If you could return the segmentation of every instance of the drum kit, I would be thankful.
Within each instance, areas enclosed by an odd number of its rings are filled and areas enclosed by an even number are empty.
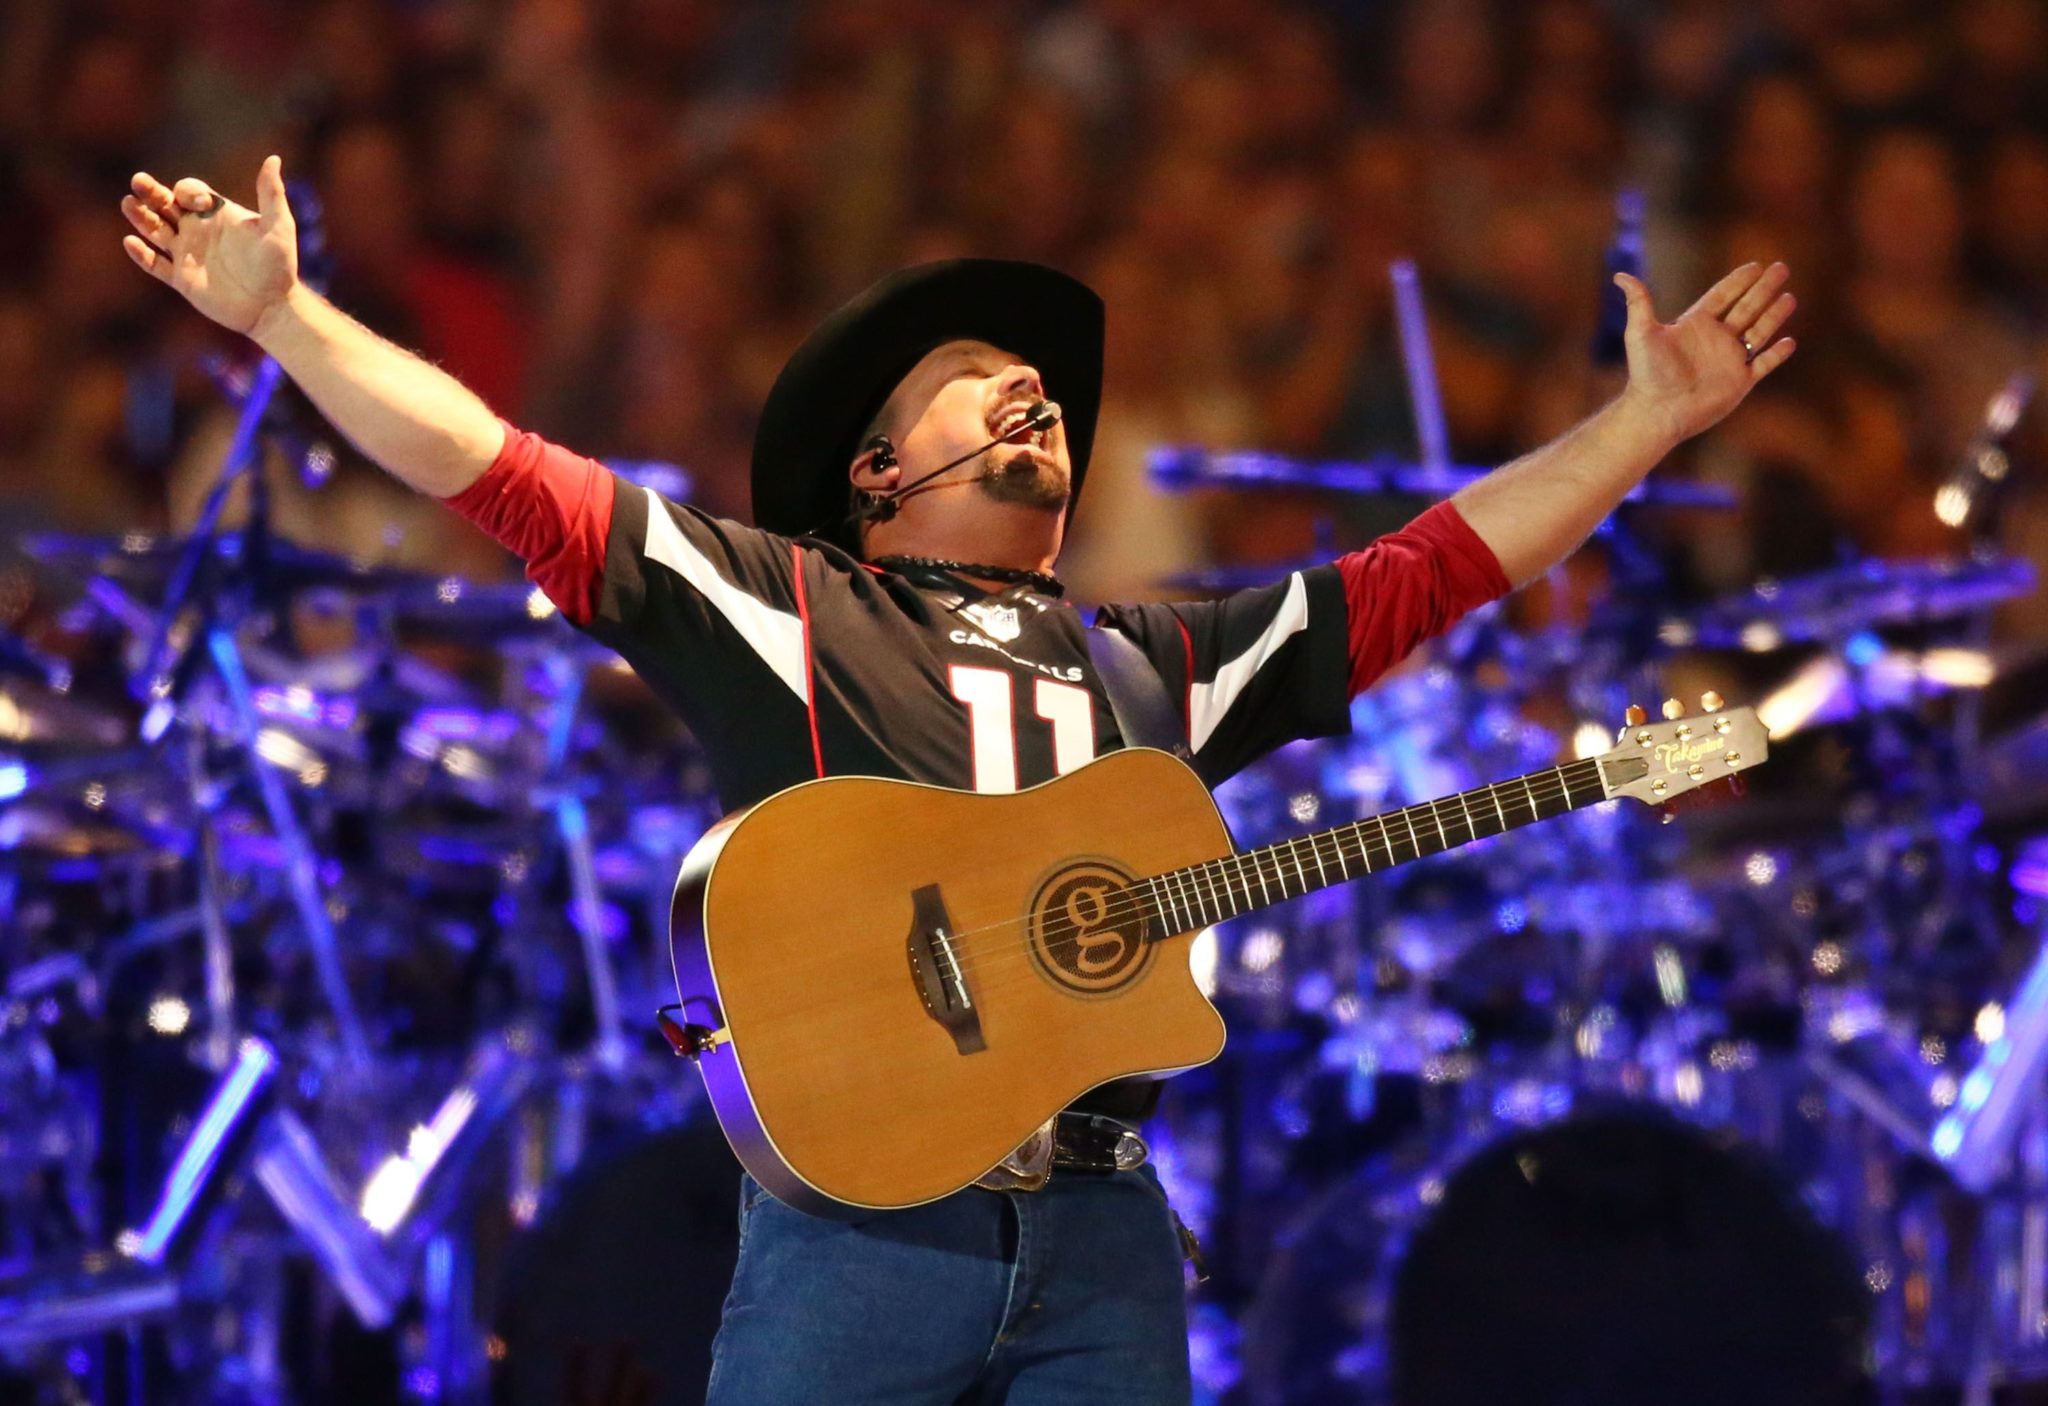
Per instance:
[[[679,858],[717,815],[707,773],[689,738],[611,657],[580,639],[531,588],[392,570],[271,535],[255,432],[240,436],[196,529],[175,537],[20,537],[0,670],[0,1389],[6,1399],[310,1400],[380,1359],[389,1376],[350,1399],[475,1400],[506,1344],[486,1320],[509,1249],[592,1143],[704,1120],[647,1014],[670,990],[660,942]],[[729,1217],[738,1171],[715,1161],[687,1175],[714,1183]],[[240,402],[247,431],[274,385],[259,375]],[[229,487],[249,484],[245,520],[228,526]],[[708,1340],[717,1300],[685,1336]]]
[[[1777,1264],[1868,1329],[1860,1391],[1972,1401],[2048,1375],[2047,884],[2039,659],[1988,649],[1990,610],[2034,590],[2032,568],[1975,540],[1956,561],[1859,561],[1688,605],[1639,536],[1662,510],[1733,506],[1653,478],[1602,534],[1622,590],[1570,632],[1517,629],[1494,607],[1466,620],[1419,664],[1356,700],[1351,738],[1293,748],[1219,792],[1241,844],[1260,842],[1335,806],[1366,813],[1451,790],[1561,754],[1599,752],[1623,703],[1678,677],[1753,688],[1775,753],[1742,802],[1666,829],[1614,808],[1514,834],[1298,905],[1288,921],[1218,935],[1211,986],[1234,1032],[1230,1057],[1169,1084],[1156,1138],[1168,1183],[1217,1264],[1194,1358],[1214,1399],[1247,1406],[1303,1402],[1586,1399],[1587,1381],[1538,1383],[1537,1352],[1497,1315],[1541,1320],[1589,1360],[1609,1361],[1614,1334],[1674,1342],[1673,1305],[1584,1294],[1580,1320],[1563,1314],[1609,1242],[1491,1234],[1498,1203],[1445,1194],[1503,1150],[1544,1145],[1550,1164],[1636,1166],[1604,1146],[1623,1116],[1680,1199],[1735,1184],[1732,1159],[1763,1163],[1789,1196]],[[1375,462],[1345,466],[1169,447],[1153,459],[1161,486],[1437,494],[1462,473]],[[1491,1244],[1457,1296],[1418,1267],[1425,1246]],[[1747,1272],[1715,1283],[1727,1298],[1772,1292],[1771,1260],[1760,1247]],[[1513,1389],[1457,1364],[1534,1354]],[[1760,1393],[1726,1373],[1702,1378],[1712,1400]],[[1986,426],[2008,431],[2015,416],[2008,385]],[[1811,1386],[1818,1356],[1786,1370]],[[1813,1319],[1809,1345],[1836,1330]]]
[[[662,1400],[695,1400],[731,1247],[736,1172],[649,1016],[668,996],[664,933],[677,862],[718,813],[702,755],[637,682],[523,585],[436,578],[285,541],[267,531],[261,424],[274,375],[239,384],[240,432],[195,529],[178,537],[24,537],[0,628],[0,1383],[32,1399],[297,1400],[479,1401],[495,1376],[511,1399],[545,1401],[577,1338],[602,1357],[609,1321],[661,1329]],[[1730,506],[1716,489],[1654,477],[1602,538],[1628,587],[1573,630],[1519,628],[1493,606],[1356,702],[1351,737],[1288,747],[1219,793],[1241,846],[1607,748],[1623,708],[1669,678],[1754,687],[1779,753],[1744,803],[1663,828],[1617,806],[1503,836],[1204,935],[1197,964],[1233,1032],[1225,1057],[1170,1084],[1153,1134],[1160,1171],[1216,1274],[1192,1299],[1199,1397],[1243,1406],[1383,1400],[1425,1366],[1409,1247],[1455,1245],[1491,1211],[1475,1191],[1504,1133],[1560,1165],[1608,1156],[1614,1108],[1657,1109],[1704,1136],[1645,1135],[1628,1146],[1716,1187],[1730,1143],[1765,1162],[1839,1253],[1871,1328],[1868,1372],[1888,1397],[1944,1386],[1981,1402],[1994,1384],[2048,1373],[2048,910],[2044,723],[1986,726],[1988,700],[2029,666],[1987,648],[1986,611],[2033,589],[2026,565],[1980,548],[1957,562],[1861,562],[1685,606],[1637,529],[1659,512]],[[1419,463],[1332,464],[1162,448],[1154,465],[1163,486],[1441,496],[1464,480],[1436,434]],[[1428,383],[1419,315],[1403,304],[1414,381]],[[606,1270],[637,1252],[635,1290]],[[666,1282],[674,1313],[646,1316]]]
[[[1965,570],[1854,566],[1782,585],[1783,613],[1754,595],[1667,615],[1704,635],[1733,618],[1771,622],[1786,645],[1661,645],[1649,658],[1594,635],[1582,657],[1614,666],[1590,679],[1563,654],[1484,619],[1467,623],[1421,665],[1357,700],[1352,738],[1292,750],[1219,793],[1241,843],[1284,834],[1306,808],[1374,811],[1513,771],[1524,756],[1570,754],[1580,719],[1654,674],[1723,667],[1766,682],[1765,704],[1826,660],[1851,681],[1823,710],[1796,699],[1742,802],[1667,828],[1616,809],[1513,835],[1299,905],[1289,921],[1218,935],[1212,989],[1234,1032],[1230,1057],[1168,1085],[1158,1138],[1169,1181],[1219,1266],[1211,1390],[1242,1406],[1399,1399],[1398,1285],[1410,1237],[1452,1215],[1443,1187],[1499,1139],[1631,1108],[1661,1110],[1759,1153],[1853,1254],[1874,1325],[1872,1374],[1889,1395],[1943,1385],[1983,1398],[1994,1382],[2041,1372],[2048,1320],[2039,1314],[2048,1213],[2033,1166],[2048,1152],[2037,1051],[2048,1032],[2048,913],[2025,888],[2040,841],[1987,820],[1983,760],[1956,747],[1956,691],[1992,684],[1868,688],[1860,640],[1895,628],[1901,578],[1918,594],[1911,634],[1965,626],[1973,612],[2028,589],[2018,563],[1990,559]],[[1842,637],[1812,638],[1799,601],[1827,598]],[[1542,1270],[1501,1261],[1502,1276]]]

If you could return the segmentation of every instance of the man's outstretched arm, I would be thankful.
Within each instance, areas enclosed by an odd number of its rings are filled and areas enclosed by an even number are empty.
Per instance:
[[[1746,264],[1724,277],[1673,324],[1658,323],[1644,285],[1625,273],[1615,276],[1629,303],[1626,340],[1629,381],[1621,395],[1562,437],[1459,491],[1451,500],[1466,523],[1492,550],[1509,582],[1517,588],[1566,558],[1645,476],[1680,443],[1715,424],[1796,350],[1792,338],[1773,340],[1797,304],[1784,288],[1790,274],[1784,264]]]
[[[296,228],[286,196],[279,157],[271,156],[259,170],[255,211],[228,200],[194,177],[167,186],[139,172],[121,208],[136,232],[122,241],[132,261],[181,294],[212,321],[249,336],[272,356],[336,429],[366,456],[409,486],[437,497],[448,498],[471,486],[494,463],[506,441],[503,426],[487,405],[452,377],[365,328],[299,281]]]

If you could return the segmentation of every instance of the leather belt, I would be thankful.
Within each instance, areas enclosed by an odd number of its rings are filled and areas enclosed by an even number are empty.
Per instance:
[[[1149,1158],[1149,1149],[1135,1128],[1105,1116],[1065,1111],[1044,1123],[1000,1164],[973,1184],[991,1190],[1040,1190],[1056,1171],[1080,1174],[1105,1174],[1142,1167]]]

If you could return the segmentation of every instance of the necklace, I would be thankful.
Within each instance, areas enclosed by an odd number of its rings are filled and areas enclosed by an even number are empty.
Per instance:
[[[930,569],[1030,586],[1042,594],[1055,597],[1063,596],[1064,586],[1055,577],[1039,571],[918,556],[892,554],[873,558],[872,564],[885,567]]]

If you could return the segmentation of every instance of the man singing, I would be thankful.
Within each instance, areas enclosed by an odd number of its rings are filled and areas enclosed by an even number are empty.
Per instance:
[[[253,211],[188,178],[168,186],[140,173],[124,201],[130,258],[213,320],[256,341],[361,452],[414,489],[441,498],[510,548],[569,620],[621,654],[702,740],[729,809],[823,775],[860,773],[994,793],[1037,785],[1124,744],[1077,612],[1063,601],[1054,566],[1087,471],[1101,393],[1104,306],[1077,280],[1038,265],[965,259],[899,271],[834,312],[790,359],[765,402],[752,458],[753,527],[714,518],[617,479],[599,463],[509,426],[455,380],[362,327],[297,280],[296,233],[277,157],[259,170]],[[741,1251],[714,1353],[709,1399],[720,1406],[797,1403],[1177,1403],[1190,1395],[1181,1263],[1188,1238],[1165,1201],[1137,1130],[1158,1086],[1130,1080],[1095,1089],[973,1186],[919,1207],[852,1222],[813,1217],[744,1182]],[[1096,622],[1128,641],[1165,686],[1191,764],[1212,786],[1285,741],[1346,731],[1349,700],[1425,639],[1564,559],[1666,453],[1723,418],[1795,349],[1777,334],[1794,308],[1783,264],[1733,270],[1672,324],[1657,321],[1645,287],[1626,274],[1628,384],[1612,402],[1552,443],[1498,470],[1363,550],[1221,601],[1105,608]],[[875,833],[844,838],[882,850],[896,839]]]

